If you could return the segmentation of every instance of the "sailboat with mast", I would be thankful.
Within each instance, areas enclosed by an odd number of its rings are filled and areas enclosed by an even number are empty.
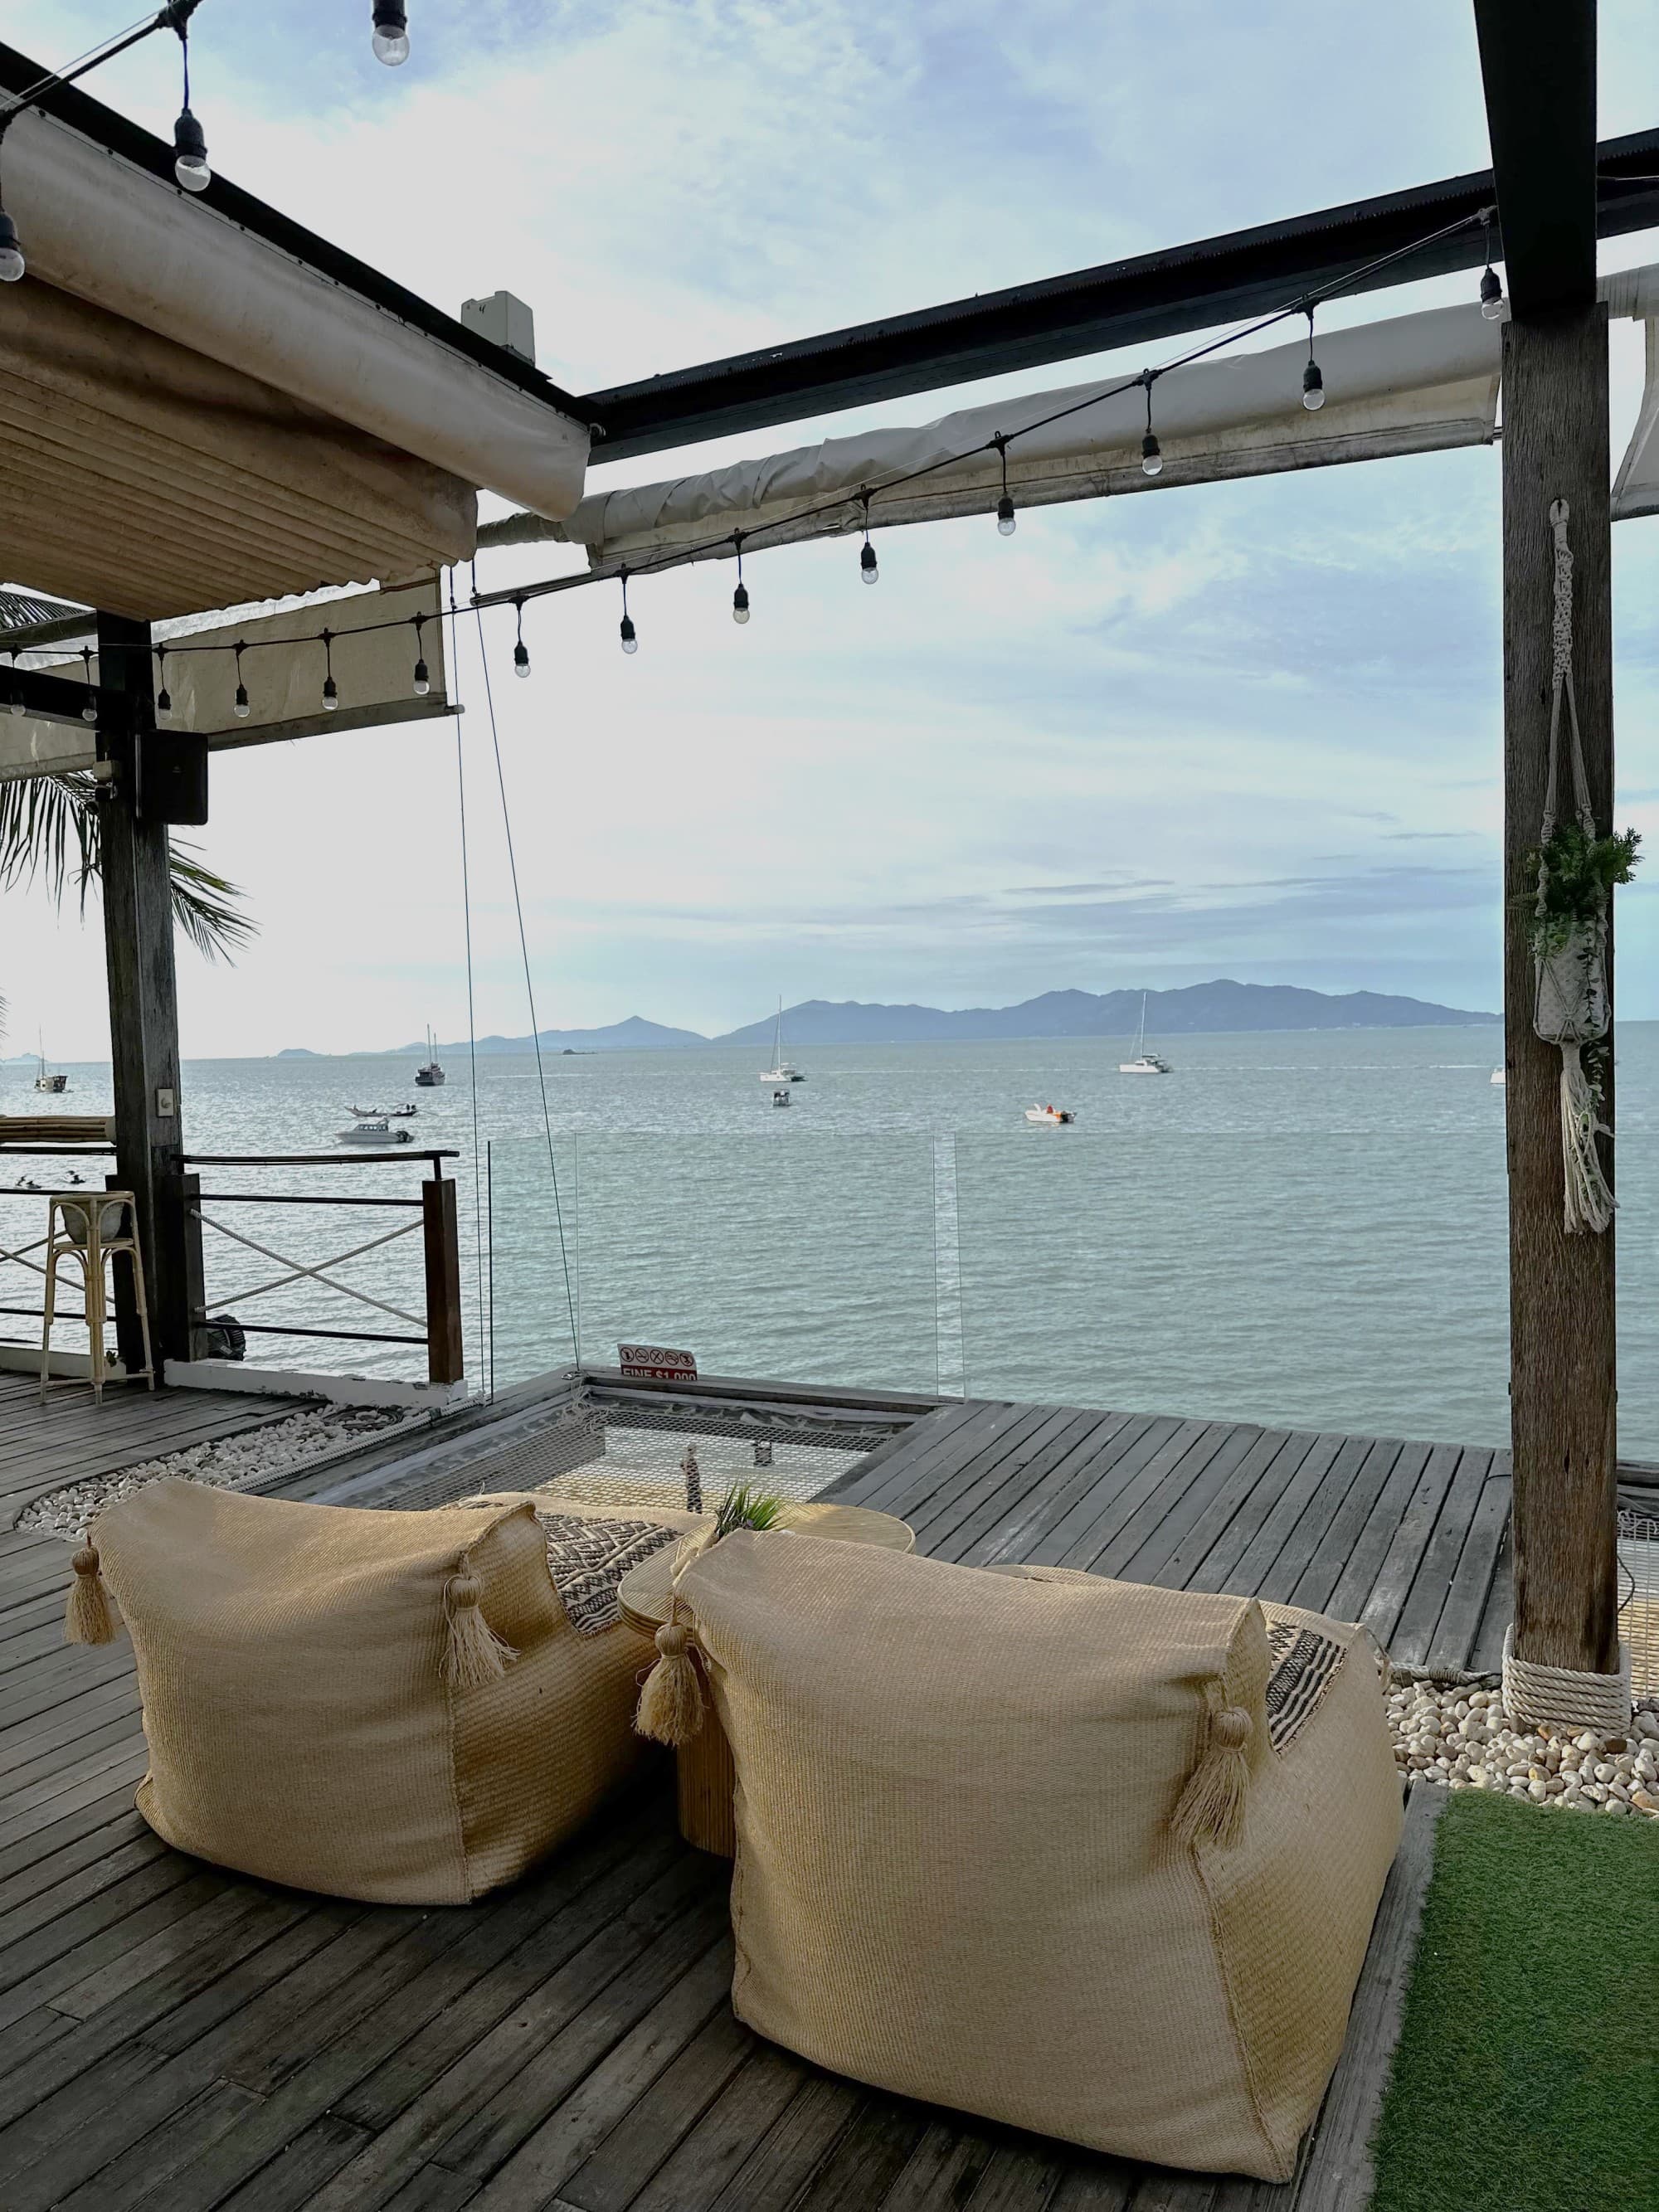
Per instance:
[[[426,1062],[416,1069],[414,1080],[416,1085],[422,1087],[441,1087],[447,1081],[446,1071],[437,1060],[434,1033],[428,1024],[427,1031],[428,1058]]]
[[[68,1077],[66,1072],[49,1070],[44,1051],[43,1039],[38,1036],[37,1073],[33,1087],[37,1092],[56,1095],[64,1094],[68,1087]]]
[[[774,1064],[770,1069],[760,1073],[758,1080],[775,1088],[805,1081],[805,1073],[784,1058],[782,1035],[782,1007],[780,995],[775,1027]]]
[[[1172,1072],[1170,1064],[1157,1054],[1147,1049],[1146,1041],[1146,1018],[1148,993],[1143,992],[1139,1029],[1136,1042],[1135,1055],[1131,1060],[1119,1064],[1119,1073],[1137,1075],[1163,1075]]]

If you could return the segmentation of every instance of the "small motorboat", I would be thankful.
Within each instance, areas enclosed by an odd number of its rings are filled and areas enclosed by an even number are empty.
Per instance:
[[[1051,1104],[1029,1106],[1024,1112],[1024,1117],[1029,1123],[1054,1127],[1070,1125],[1075,1121],[1075,1113],[1071,1109],[1061,1109]]]
[[[344,1143],[368,1146],[407,1145],[413,1141],[412,1132],[404,1127],[393,1128],[387,1116],[357,1121],[346,1129],[337,1133],[338,1140]]]
[[[418,1110],[416,1104],[408,1103],[390,1109],[380,1108],[364,1109],[354,1104],[349,1106],[349,1112],[358,1121],[403,1119],[415,1115]]]
[[[1506,1072],[1504,1067],[1500,1066],[1492,1071],[1490,1079],[1492,1085],[1506,1086]]]
[[[774,1090],[772,1096],[772,1103],[775,1108],[788,1108],[792,1103],[792,1093],[789,1088],[781,1086]]]

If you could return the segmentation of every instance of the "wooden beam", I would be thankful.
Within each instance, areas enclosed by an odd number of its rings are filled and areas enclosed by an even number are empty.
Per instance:
[[[119,698],[118,727],[100,732],[116,767],[113,781],[100,800],[103,901],[114,1098],[118,1184],[134,1192],[156,1358],[188,1358],[190,1323],[186,1288],[179,1263],[182,1243],[167,1221],[167,1186],[179,1174],[180,1079],[167,828],[143,808],[144,740],[154,734],[153,665],[148,624],[101,613],[98,617],[98,644],[105,695]],[[142,1363],[126,1271],[117,1280],[118,1340],[123,1360],[131,1368]]]
[[[1552,683],[1553,543],[1548,508],[1558,497],[1569,501],[1574,587],[1573,667],[1591,799],[1599,830],[1611,828],[1613,754],[1607,332],[1605,307],[1509,324],[1504,346],[1504,962],[1510,1230],[1516,1652],[1534,1663],[1604,1674],[1617,1671],[1615,1538],[1615,1254],[1613,1233],[1567,1235],[1564,1230],[1559,1051],[1538,1039],[1532,1026],[1534,982],[1524,862],[1538,839],[1546,793]],[[1606,1054],[1606,1120],[1613,1125],[1612,1054]]]
[[[1595,140],[1596,0],[1474,0],[1509,294],[1516,317],[1589,307],[1595,300],[1597,218],[1597,149]]]
[[[422,1183],[423,1241],[429,1382],[446,1385],[465,1379],[455,1182],[439,1175]]]

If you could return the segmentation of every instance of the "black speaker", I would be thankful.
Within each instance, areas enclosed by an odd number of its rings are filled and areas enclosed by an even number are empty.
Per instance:
[[[208,749],[205,736],[159,730],[146,733],[139,742],[138,811],[142,818],[183,826],[200,826],[209,820]]]

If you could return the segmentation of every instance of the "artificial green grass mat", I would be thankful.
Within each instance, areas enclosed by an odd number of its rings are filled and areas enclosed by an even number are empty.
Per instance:
[[[1377,2181],[1371,2212],[1651,2212],[1659,2203],[1659,2048],[1655,2034],[1659,1976],[1659,1822],[1542,1809],[1475,1790],[1453,1793],[1437,1826],[1434,1868],[1389,2087],[1373,2144]]]

